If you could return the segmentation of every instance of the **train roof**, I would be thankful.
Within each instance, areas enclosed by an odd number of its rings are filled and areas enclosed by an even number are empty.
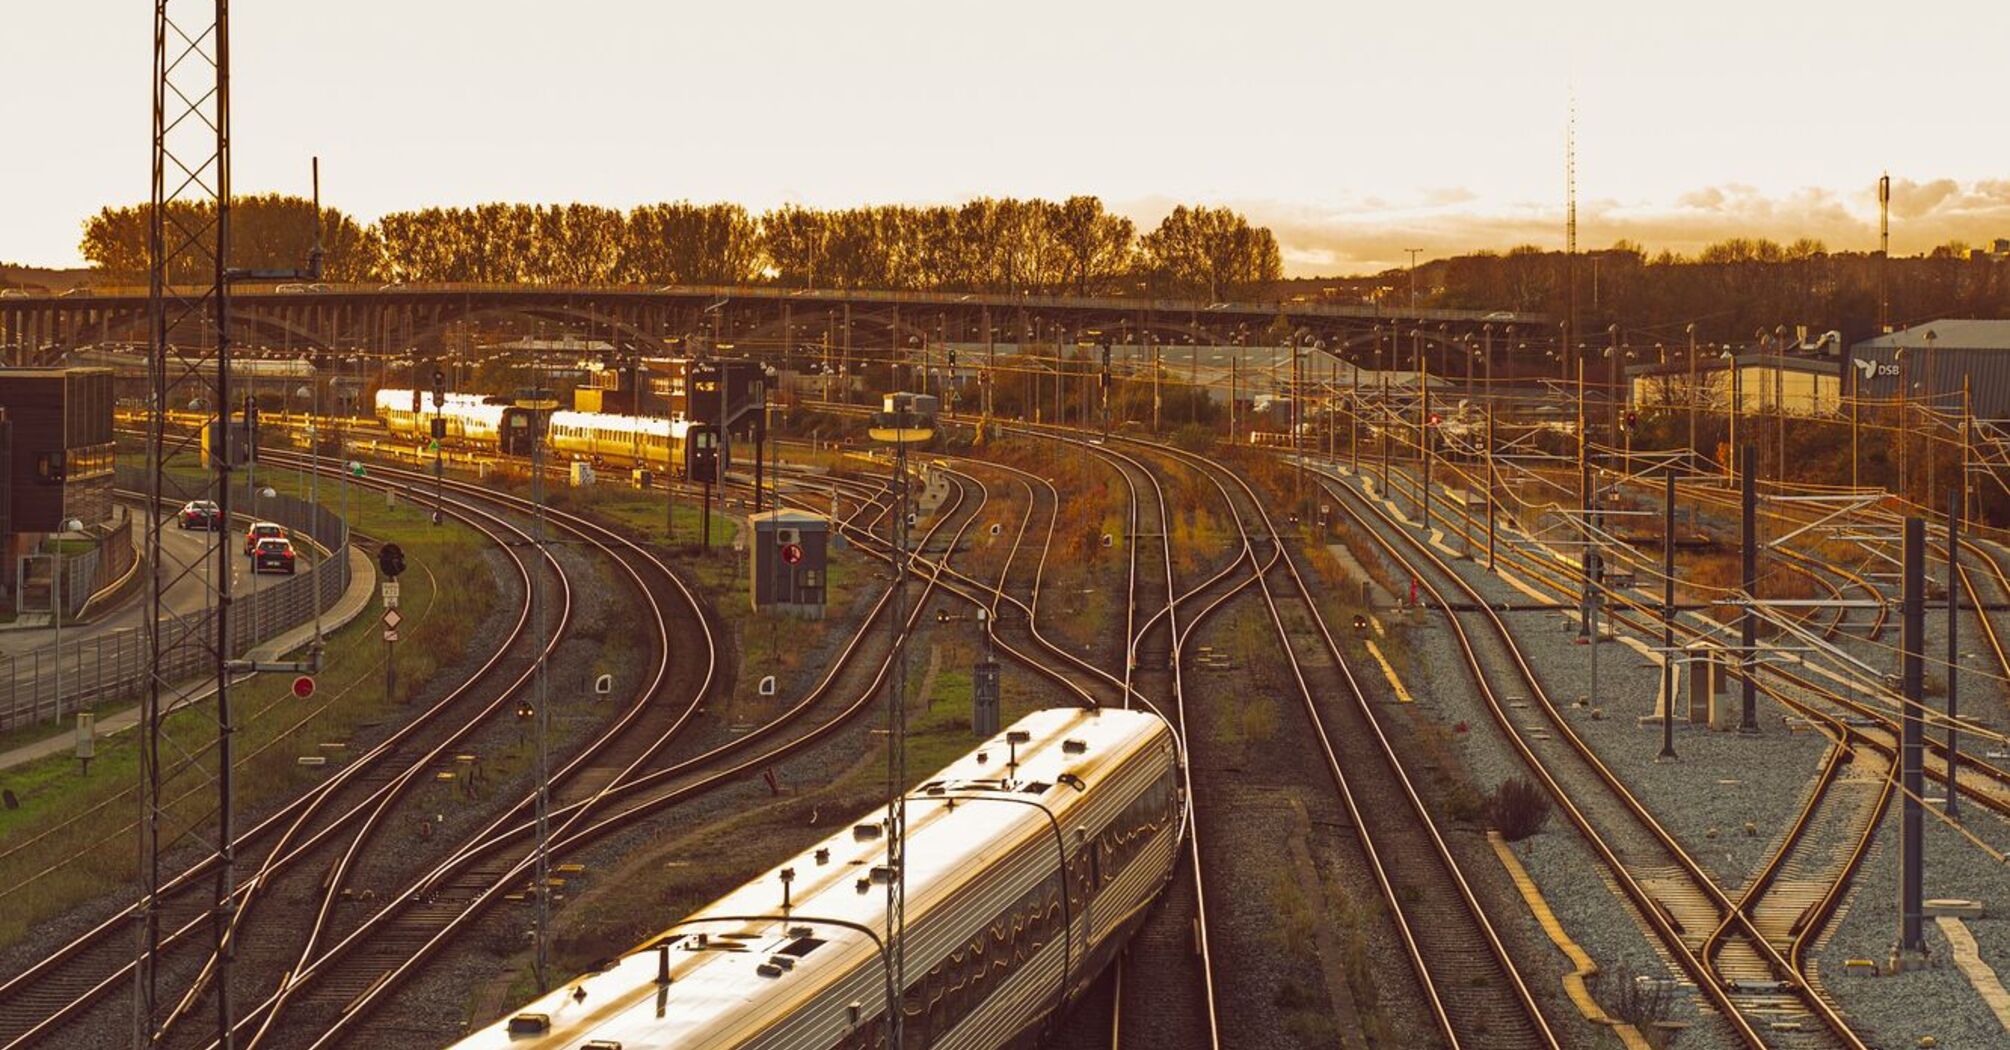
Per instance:
[[[601,971],[565,983],[520,1011],[549,1019],[549,1029],[535,1038],[511,1037],[508,1017],[477,1031],[456,1045],[464,1050],[525,1046],[578,1047],[588,1040],[616,1041],[627,1050],[644,1047],[720,1050],[743,1045],[837,983],[870,969],[870,987],[882,988],[878,942],[885,930],[886,887],[876,876],[886,865],[883,811],[875,811],[678,923]],[[1170,766],[1174,740],[1160,718],[1141,711],[1065,709],[1035,711],[930,778],[908,799],[908,913],[910,923],[1010,852],[1030,841],[1051,840],[1054,826],[1124,760],[1144,749],[1159,749]],[[657,985],[658,944],[668,944],[670,986]],[[882,1013],[884,997],[877,991],[862,1000],[867,1018]],[[791,907],[784,919],[782,872],[792,872]],[[1009,736],[1021,733],[1017,765],[1008,769]],[[1039,804],[986,805],[987,797]],[[928,964],[916,959],[909,972],[916,977]]]
[[[504,412],[509,407],[506,402],[491,403],[480,395],[449,393],[439,414],[463,420],[475,420],[493,426],[499,426]],[[381,389],[377,392],[376,405],[379,410],[410,411],[412,389]],[[429,417],[434,413],[429,394],[422,400],[421,417]]]

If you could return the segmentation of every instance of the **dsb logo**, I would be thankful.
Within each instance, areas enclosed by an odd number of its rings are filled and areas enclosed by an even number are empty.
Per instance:
[[[1853,360],[1853,364],[1860,374],[1862,379],[1869,379],[1879,377],[1897,376],[1900,372],[1899,366],[1895,363],[1882,363],[1874,360],[1857,358]]]

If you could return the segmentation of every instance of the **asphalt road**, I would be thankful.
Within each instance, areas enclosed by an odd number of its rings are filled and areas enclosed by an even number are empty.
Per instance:
[[[228,534],[170,528],[162,534],[163,560],[170,575],[166,605],[177,614],[199,613],[209,602],[215,562],[214,543],[227,542],[231,547],[232,594],[241,596],[274,585],[288,577],[277,573],[252,573],[250,557],[243,555],[244,532],[234,530]],[[82,625],[65,624],[62,632],[65,651],[87,639],[118,630],[140,630],[151,610],[147,586],[142,582],[115,608]],[[51,626],[0,631],[0,655],[17,656],[54,642],[56,630]],[[304,572],[312,563],[312,548],[302,543],[299,568]],[[135,535],[136,542],[144,542],[144,535]]]

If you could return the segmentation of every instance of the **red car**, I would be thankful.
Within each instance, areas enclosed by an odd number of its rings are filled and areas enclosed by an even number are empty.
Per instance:
[[[220,508],[215,502],[207,500],[197,500],[186,503],[180,512],[178,522],[180,529],[187,530],[200,528],[210,531],[220,530],[223,526],[223,520]]]
[[[247,529],[244,551],[245,555],[252,555],[262,541],[270,539],[288,539],[289,535],[288,531],[284,526],[271,522],[255,522]]]

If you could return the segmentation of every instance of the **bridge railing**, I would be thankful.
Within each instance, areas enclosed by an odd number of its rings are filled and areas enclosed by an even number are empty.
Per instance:
[[[1094,310],[1200,316],[1250,314],[1357,319],[1390,319],[1536,325],[1550,324],[1550,317],[1534,313],[1426,308],[1385,309],[1378,303],[1362,305],[1274,299],[1241,301],[1179,298],[875,289],[791,288],[777,285],[509,284],[476,282],[322,284],[317,291],[280,290],[280,285],[234,285],[232,297],[249,301],[282,298],[308,303],[320,298],[370,296],[389,301],[433,295],[519,294],[529,296],[707,297],[728,300],[796,300],[926,305],[931,307],[984,306],[1008,308]],[[104,305],[104,301],[145,298],[148,290],[142,285],[83,289],[67,295],[34,296],[0,300],[0,311],[10,307],[36,308]]]

